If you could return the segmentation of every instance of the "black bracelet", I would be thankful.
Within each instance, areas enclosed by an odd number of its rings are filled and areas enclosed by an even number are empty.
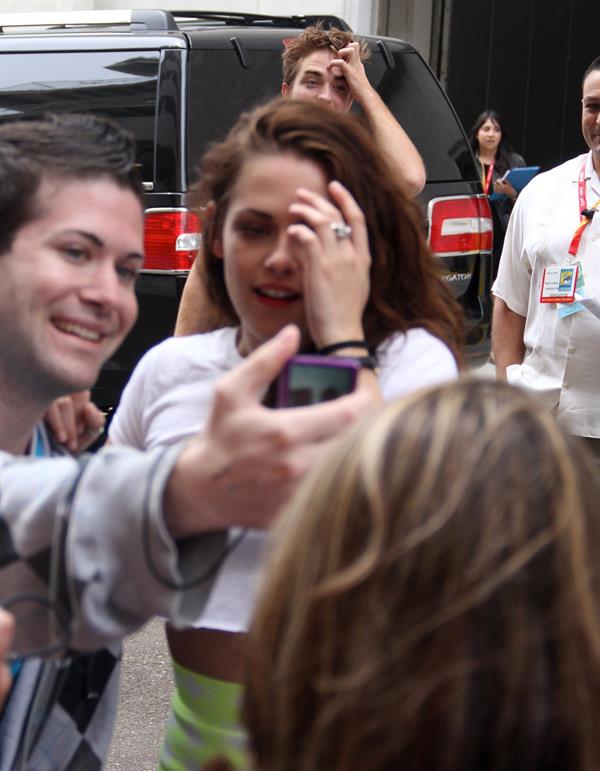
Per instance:
[[[346,341],[342,341],[325,346],[318,350],[318,353],[322,355],[327,355],[339,350],[347,348],[363,348],[367,351],[369,350],[368,345],[366,340],[350,340]]]

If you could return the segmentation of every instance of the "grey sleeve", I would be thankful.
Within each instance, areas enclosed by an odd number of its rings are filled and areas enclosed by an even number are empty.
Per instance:
[[[225,545],[227,533],[211,533],[177,544],[167,534],[162,515],[162,500],[165,484],[179,452],[178,447],[144,453],[128,448],[111,447],[83,461],[71,458],[15,458],[0,452],[0,600],[19,592],[37,593],[57,601],[71,615],[72,647],[90,651],[122,638],[154,615],[165,616],[179,626],[195,621],[210,592],[212,571]],[[189,582],[194,585],[184,591],[177,587]],[[193,580],[208,573],[205,581]]]

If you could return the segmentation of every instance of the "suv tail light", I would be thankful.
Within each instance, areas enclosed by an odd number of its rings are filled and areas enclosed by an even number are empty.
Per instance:
[[[147,210],[145,216],[145,238],[144,242],[145,254],[144,271],[159,271],[176,272],[189,270],[194,260],[201,241],[201,227],[200,220],[197,214],[186,209],[155,208]]]
[[[433,198],[428,204],[429,235],[429,244],[432,252],[437,256],[459,256],[493,250],[493,227],[492,216],[487,196],[481,195]]]

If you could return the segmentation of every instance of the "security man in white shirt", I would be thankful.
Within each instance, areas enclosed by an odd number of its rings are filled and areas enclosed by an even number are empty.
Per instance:
[[[584,437],[591,450],[600,458],[600,215],[600,63],[599,56],[590,64],[583,77],[582,132],[590,151],[534,178],[521,194],[513,211],[507,232],[497,278],[494,285],[493,348],[498,377],[535,392],[573,434]]]

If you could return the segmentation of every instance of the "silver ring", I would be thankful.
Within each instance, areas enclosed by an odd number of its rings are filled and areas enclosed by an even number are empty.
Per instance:
[[[330,227],[334,232],[336,236],[337,240],[342,240],[351,237],[352,233],[352,227],[345,223],[330,223]]]
[[[91,437],[97,437],[101,436],[104,431],[105,427],[104,425],[97,427],[87,427],[84,431],[84,435]]]

